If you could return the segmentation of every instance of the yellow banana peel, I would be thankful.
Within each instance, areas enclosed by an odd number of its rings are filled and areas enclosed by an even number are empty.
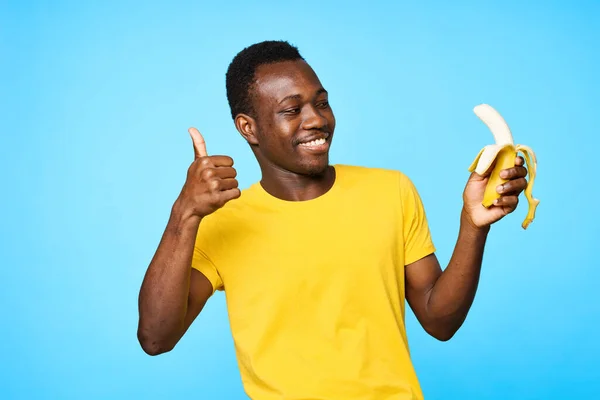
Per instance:
[[[493,205],[494,201],[501,196],[496,190],[497,186],[507,181],[499,176],[501,170],[514,167],[516,158],[519,152],[523,153],[529,177],[527,186],[524,191],[528,204],[528,212],[522,224],[523,229],[527,229],[530,223],[534,220],[536,209],[540,201],[532,196],[532,190],[537,171],[537,160],[534,152],[530,147],[519,144],[515,145],[511,131],[502,116],[493,108],[486,104],[480,104],[474,108],[474,112],[488,127],[494,136],[495,142],[482,148],[469,168],[470,173],[474,171],[480,175],[490,174],[484,195],[482,205],[487,208]]]

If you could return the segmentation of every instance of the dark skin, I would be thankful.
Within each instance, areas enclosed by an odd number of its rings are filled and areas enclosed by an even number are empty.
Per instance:
[[[139,319],[137,337],[144,351],[150,355],[156,355],[170,351],[181,338],[202,309],[212,292],[212,286],[206,277],[197,271],[190,268],[197,232],[203,218],[221,207],[227,202],[240,196],[240,192],[232,159],[226,156],[208,156],[202,135],[195,129],[191,127],[190,132],[194,145],[194,160],[188,169],[187,178],[180,194],[173,205],[168,223],[158,247],[145,275],[139,295]]]
[[[243,114],[236,115],[235,126],[252,148],[262,171],[261,185],[275,197],[293,201],[308,200],[326,193],[335,182],[335,173],[329,162],[328,153],[335,127],[335,119],[324,89],[311,67],[303,61],[289,61],[259,67],[255,76],[253,115]],[[138,337],[143,349],[149,354],[156,355],[172,350],[203,308],[212,292],[212,285],[200,272],[190,268],[196,233],[204,217],[240,195],[231,158],[226,156],[208,156],[202,135],[194,128],[190,128],[195,156],[182,191],[173,206],[169,221],[155,255],[149,266],[140,291]],[[501,176],[509,181],[497,190],[501,195],[499,202],[488,210],[481,205],[488,177],[471,174],[464,189],[459,231],[454,252],[444,271],[434,253],[405,267],[406,299],[421,325],[431,335],[440,340],[449,340],[462,325],[472,304],[478,285],[484,248],[491,225],[514,211],[518,204],[518,197],[527,184],[523,158],[517,156],[514,167],[503,171]],[[308,148],[299,144],[316,138],[326,139],[326,144],[319,148]]]
[[[328,93],[322,86],[313,70],[305,62],[286,62],[258,67],[256,75],[255,94],[259,100],[254,103],[256,118],[246,114],[239,114],[235,120],[236,127],[250,145],[261,168],[262,174],[261,184],[268,192],[277,197],[288,200],[306,200],[319,196],[331,188],[335,178],[333,169],[329,164],[328,152],[311,153],[304,150],[299,144],[304,139],[316,137],[327,137],[327,142],[331,143],[335,126],[335,118],[328,101]]]

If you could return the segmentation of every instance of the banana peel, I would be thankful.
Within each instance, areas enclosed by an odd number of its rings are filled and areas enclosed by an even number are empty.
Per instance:
[[[532,191],[537,171],[537,160],[534,151],[528,146],[520,144],[514,144],[513,136],[505,120],[494,108],[487,104],[479,104],[473,110],[482,122],[486,124],[494,136],[495,144],[488,145],[481,149],[469,168],[470,172],[475,172],[480,175],[490,175],[484,194],[482,205],[487,208],[491,207],[500,196],[495,188],[508,180],[500,177],[500,170],[514,167],[516,158],[519,152],[523,154],[529,174],[528,183],[524,193],[528,203],[528,211],[521,228],[526,229],[534,219],[539,200],[533,197]]]

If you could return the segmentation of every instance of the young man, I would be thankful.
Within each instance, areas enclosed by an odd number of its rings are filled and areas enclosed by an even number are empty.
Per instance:
[[[399,171],[344,165],[330,165],[328,155],[336,124],[327,93],[317,76],[295,48],[286,42],[268,41],[246,48],[233,59],[226,76],[227,93],[235,126],[249,144],[262,170],[262,179],[240,193],[231,157],[208,155],[203,138],[196,129],[190,128],[195,154],[183,188],[172,209],[166,230],[144,279],[140,293],[139,341],[148,354],[155,355],[172,350],[215,290],[224,290],[241,375],[246,393],[254,400],[283,399],[423,399],[422,392],[410,359],[404,322],[406,300],[425,330],[439,340],[449,340],[463,323],[476,292],[486,237],[492,224],[514,210],[526,183],[526,170],[520,157],[502,176],[510,180],[498,189],[502,196],[496,206],[486,209],[481,204],[487,179],[472,173],[465,186],[456,248],[444,272],[438,263],[421,199],[410,179]]]

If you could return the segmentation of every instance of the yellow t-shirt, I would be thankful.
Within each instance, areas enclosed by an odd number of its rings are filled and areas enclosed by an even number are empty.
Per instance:
[[[412,182],[400,171],[335,164],[336,180],[332,188],[322,196],[308,201],[286,201],[270,196],[258,182],[243,191],[242,195],[207,217],[200,223],[192,265],[208,277],[215,290],[224,290],[240,373],[246,393],[252,400],[291,399],[353,400],[379,400],[422,399],[423,395],[410,358],[404,322],[405,313],[404,266],[435,251],[420,197]]]

